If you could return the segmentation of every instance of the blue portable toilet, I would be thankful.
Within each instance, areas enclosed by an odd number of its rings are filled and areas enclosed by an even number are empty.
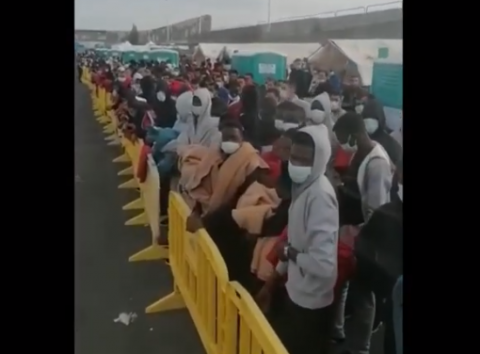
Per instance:
[[[401,54],[396,57],[387,57],[377,59],[374,63],[373,68],[372,83],[370,88],[371,92],[384,106],[387,124],[390,129],[395,130],[399,128],[401,124],[401,114],[403,107],[403,60]]]
[[[287,57],[283,54],[265,51],[266,52],[236,52],[231,55],[231,68],[237,70],[240,75],[244,75],[248,73],[252,74],[254,82],[258,84],[264,84],[267,78],[275,80],[286,80]]]

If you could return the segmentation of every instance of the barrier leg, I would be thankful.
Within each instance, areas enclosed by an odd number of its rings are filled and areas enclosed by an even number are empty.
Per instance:
[[[102,124],[103,125],[109,124],[110,122],[109,120],[102,116],[101,116],[96,119],[98,123]]]
[[[125,163],[130,162],[130,161],[127,155],[126,154],[122,154],[124,155],[119,156],[116,158],[112,160],[112,162],[117,163]]]
[[[104,134],[110,135],[114,133],[115,133],[115,128],[110,124],[109,124],[105,126],[103,130]]]
[[[119,141],[115,140],[111,140],[113,141],[108,142],[107,146],[119,146],[121,145]]]
[[[126,221],[125,224],[127,226],[143,226],[147,225],[148,227],[148,219],[146,213],[144,212]]]
[[[179,291],[175,285],[175,290],[170,294],[162,298],[154,303],[150,305],[145,309],[145,313],[150,314],[155,313],[175,310],[182,309],[186,308],[183,298]]]
[[[128,181],[123,183],[118,186],[119,189],[132,189],[139,188],[137,181],[133,178],[129,180]]]
[[[144,208],[143,200],[140,198],[137,199],[127,204],[122,207],[122,210],[143,210]]]
[[[120,176],[133,176],[134,172],[133,174],[133,167],[131,166],[127,168],[118,172],[117,175]]]
[[[160,260],[167,260],[169,257],[169,249],[164,246],[162,246],[155,244],[144,249],[129,257],[129,262],[147,261]]]

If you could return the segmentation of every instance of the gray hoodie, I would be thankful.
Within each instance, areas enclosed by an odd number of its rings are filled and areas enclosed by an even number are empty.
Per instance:
[[[332,304],[334,297],[334,288],[337,277],[337,252],[339,221],[338,202],[332,185],[325,175],[326,166],[331,154],[331,149],[328,137],[328,130],[324,125],[303,127],[300,131],[307,133],[313,138],[315,145],[315,157],[311,175],[304,183],[292,186],[292,202],[289,210],[288,229],[288,243],[300,252],[296,261],[280,262],[276,269],[281,274],[288,273],[288,280],[286,286],[290,299],[299,306],[310,309],[320,309]]]
[[[218,129],[218,120],[210,116],[211,104],[212,106],[210,92],[205,88],[200,88],[192,92],[185,92],[177,98],[176,106],[178,114],[182,117],[187,115],[188,127],[177,137],[178,146],[194,144],[197,144],[209,147],[219,145],[221,141],[221,134]],[[192,102],[193,96],[197,96],[200,100],[202,105],[199,107],[193,107]],[[196,126],[194,123],[193,113],[198,117]]]

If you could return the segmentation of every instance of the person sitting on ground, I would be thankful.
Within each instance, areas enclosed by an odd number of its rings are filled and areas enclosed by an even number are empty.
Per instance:
[[[252,145],[244,140],[243,133],[243,128],[237,120],[223,122],[220,128],[222,136],[222,141],[219,149],[193,147],[185,154],[181,156],[181,177],[180,182],[183,187],[186,197],[193,206],[191,215],[187,219],[187,231],[194,232],[204,227],[220,251],[227,266],[231,280],[237,280],[248,289],[253,277],[250,273],[250,267],[252,246],[245,236],[243,231],[232,221],[231,212],[236,206],[239,199],[252,184],[256,182],[271,188],[271,183],[268,176],[268,166],[260,157]]]
[[[284,274],[289,276],[285,284],[287,296],[274,324],[277,333],[290,354],[309,354],[328,353],[332,314],[332,304],[334,300],[334,291],[337,275],[337,249],[339,222],[337,198],[333,187],[324,174],[327,163],[330,157],[331,148],[328,142],[328,129],[323,126],[302,127],[293,138],[288,170],[292,183],[292,196],[288,220],[288,240],[277,245],[276,252],[280,260],[273,275],[268,279],[256,298],[258,303],[263,306],[270,301],[273,290],[283,279]]]

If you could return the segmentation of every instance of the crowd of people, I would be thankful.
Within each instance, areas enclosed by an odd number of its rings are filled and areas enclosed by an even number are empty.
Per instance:
[[[160,174],[160,199],[162,223],[168,226],[168,196],[173,187],[181,193],[191,208],[185,229],[193,233],[204,227],[224,258],[231,279],[240,282],[253,296],[290,354],[328,353],[334,345],[342,345],[345,354],[369,354],[372,333],[384,323],[384,354],[402,354],[403,228],[402,224],[403,186],[402,130],[388,131],[382,104],[364,89],[358,76],[308,68],[303,60],[295,60],[285,81],[266,80],[263,84],[254,83],[252,74],[241,75],[226,63],[206,61],[198,65],[183,56],[177,69],[167,62],[122,62],[89,54],[78,55],[79,73],[87,67],[92,73],[92,81],[112,92],[112,104],[126,137],[143,139],[145,144],[137,171],[139,180],[145,179],[146,156],[152,154]],[[347,316],[352,321],[351,332],[345,334],[344,325]]]

